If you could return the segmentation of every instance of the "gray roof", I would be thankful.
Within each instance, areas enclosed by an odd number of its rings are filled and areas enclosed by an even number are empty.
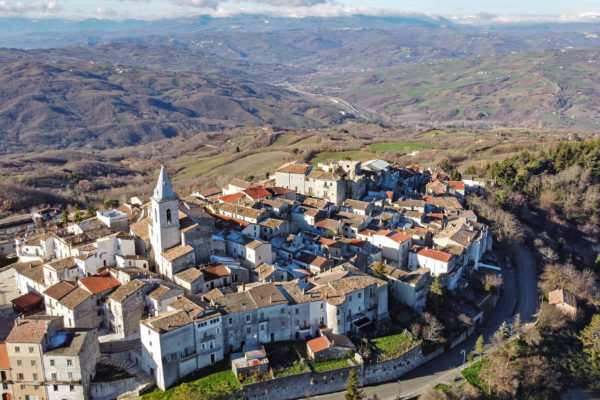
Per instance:
[[[177,198],[174,192],[171,184],[168,177],[164,166],[161,166],[160,172],[156,187],[154,193],[154,199],[160,202],[161,201],[176,200]]]

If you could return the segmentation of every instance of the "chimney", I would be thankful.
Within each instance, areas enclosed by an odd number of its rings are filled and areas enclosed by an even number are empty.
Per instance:
[[[272,303],[273,302],[272,297],[272,295],[270,295],[269,299],[269,303]]]
[[[242,284],[242,292],[245,292],[246,290],[245,286],[246,284],[244,281]]]

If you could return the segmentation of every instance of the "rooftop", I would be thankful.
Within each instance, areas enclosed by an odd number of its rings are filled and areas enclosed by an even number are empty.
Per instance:
[[[123,285],[117,288],[109,297],[109,299],[119,302],[123,301],[146,285],[146,283],[136,279],[134,279]]]
[[[99,294],[117,287],[121,285],[119,281],[112,276],[108,275],[109,276],[99,276],[83,277],[78,280],[81,286],[88,290],[93,294]]]

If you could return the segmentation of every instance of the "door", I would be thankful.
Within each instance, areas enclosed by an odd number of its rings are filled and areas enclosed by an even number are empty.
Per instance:
[[[274,333],[271,333],[270,336],[270,341],[273,342],[275,341],[275,337]]]
[[[215,358],[215,354],[211,354],[210,359],[211,357],[211,364],[214,364],[216,360]]]

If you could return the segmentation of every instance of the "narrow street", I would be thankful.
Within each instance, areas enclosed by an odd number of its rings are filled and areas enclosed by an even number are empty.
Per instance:
[[[535,268],[535,261],[529,249],[523,245],[515,245],[512,249],[512,258],[514,269],[503,269],[502,273],[504,277],[504,294],[500,297],[495,312],[482,327],[481,331],[487,343],[503,322],[511,323],[515,314],[520,313],[523,322],[532,322],[537,308],[537,274]],[[461,350],[465,349],[467,353],[473,350],[478,334],[449,351],[405,375],[399,381],[363,388],[368,398],[376,395],[379,400],[394,400],[399,396],[404,399],[416,396],[429,386],[434,386],[438,383],[450,379],[456,374],[463,361]],[[344,391],[311,398],[322,400],[342,400],[344,396]]]

